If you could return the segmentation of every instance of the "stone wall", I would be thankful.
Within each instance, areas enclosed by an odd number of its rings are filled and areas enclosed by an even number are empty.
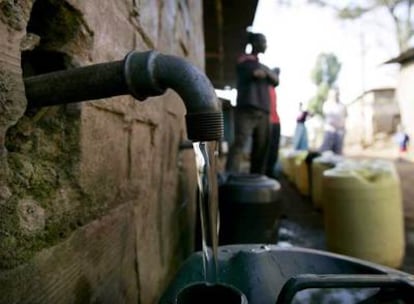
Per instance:
[[[168,0],[154,1],[130,0],[36,0],[2,0],[0,7],[0,303],[155,303],[181,262],[193,249],[195,200],[194,156],[192,150],[179,150],[179,144],[187,138],[184,122],[185,108],[178,95],[171,91],[158,98],[151,98],[142,103],[126,96],[75,104],[37,109],[27,109],[23,81],[24,77],[52,71],[123,59],[130,50],[143,51],[152,49],[185,57],[203,69],[204,54],[201,1]]]

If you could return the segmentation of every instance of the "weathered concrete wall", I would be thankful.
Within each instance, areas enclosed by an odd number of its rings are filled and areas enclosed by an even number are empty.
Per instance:
[[[413,87],[414,79],[414,61],[410,61],[412,62],[404,63],[401,67],[397,89],[397,99],[399,103],[401,111],[401,116],[402,122],[406,130],[412,139],[414,136],[414,123],[413,125],[414,117],[414,91]]]
[[[346,142],[349,144],[357,144],[368,145],[372,144],[377,136],[381,136],[381,134],[390,134],[394,133],[398,118],[400,114],[399,106],[395,97],[395,89],[379,89],[367,92],[348,106],[347,131]]]
[[[132,49],[142,51],[155,48],[162,52],[186,57],[197,66],[203,68],[204,49],[202,29],[202,9],[200,1],[163,0],[159,1],[113,0],[68,0],[4,1],[0,3],[0,303],[155,303],[180,263],[190,252],[193,244],[195,201],[195,176],[194,156],[191,150],[179,150],[179,145],[186,137],[184,121],[185,108],[177,95],[169,90],[164,96],[153,98],[141,103],[127,96],[73,105],[52,107],[27,111],[22,75],[37,74],[51,70],[122,59]]]

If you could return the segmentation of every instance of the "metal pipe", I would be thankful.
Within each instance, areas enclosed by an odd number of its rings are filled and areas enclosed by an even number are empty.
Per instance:
[[[149,97],[162,95],[169,88],[175,90],[183,100],[187,111],[186,118],[188,135],[189,139],[196,141],[218,140],[222,138],[223,130],[223,124],[222,113],[214,89],[209,80],[204,74],[189,62],[176,56],[164,55],[154,51],[147,52],[130,52],[123,61],[110,62],[29,77],[24,79],[28,107],[39,107],[98,99],[129,94],[140,100],[144,100]]]
[[[33,76],[24,79],[26,94],[28,101],[28,107],[34,108],[97,99],[126,94],[128,89],[123,75],[123,61],[106,63],[89,66]]]

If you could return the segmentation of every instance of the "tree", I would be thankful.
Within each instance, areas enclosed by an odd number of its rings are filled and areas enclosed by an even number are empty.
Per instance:
[[[392,20],[395,26],[396,34],[396,39],[401,52],[406,50],[410,47],[409,43],[414,36],[414,20],[412,12],[414,8],[414,0],[375,0],[357,1],[365,3],[356,5],[354,2],[349,1],[348,5],[341,7],[337,6],[337,1],[331,0],[308,0],[309,3],[312,3],[327,7],[333,8],[341,19],[357,19],[369,12],[382,8],[386,9]]]
[[[322,53],[318,55],[318,56],[314,67],[311,72],[311,78],[313,82],[317,87],[317,92],[315,96],[310,100],[309,105],[309,110],[314,113],[322,114],[322,108],[323,104],[327,97],[329,90],[335,86],[337,78],[341,68],[341,64],[335,54],[331,53]]]

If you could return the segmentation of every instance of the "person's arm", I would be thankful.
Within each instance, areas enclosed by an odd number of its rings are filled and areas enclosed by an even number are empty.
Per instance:
[[[263,65],[259,64],[258,68],[254,69],[253,74],[254,77],[260,79],[266,79],[269,83],[270,84],[274,86],[278,86],[279,82],[279,76],[278,74],[267,67]]]
[[[253,76],[256,78],[263,79],[267,77],[267,72],[260,68],[253,70]]]
[[[264,79],[266,76],[265,71],[262,70],[259,63],[255,60],[251,60],[247,59],[237,65],[237,69],[238,75],[243,81],[248,82],[257,79]]]
[[[266,67],[265,67],[267,79],[270,83],[271,85],[275,86],[275,87],[279,85],[279,73],[277,73],[274,71]]]
[[[260,73],[258,70],[257,73],[261,76],[260,78],[266,79],[269,83],[271,85],[276,86],[274,87],[278,86],[279,82],[279,74],[272,70],[267,67],[267,66],[260,64]]]

